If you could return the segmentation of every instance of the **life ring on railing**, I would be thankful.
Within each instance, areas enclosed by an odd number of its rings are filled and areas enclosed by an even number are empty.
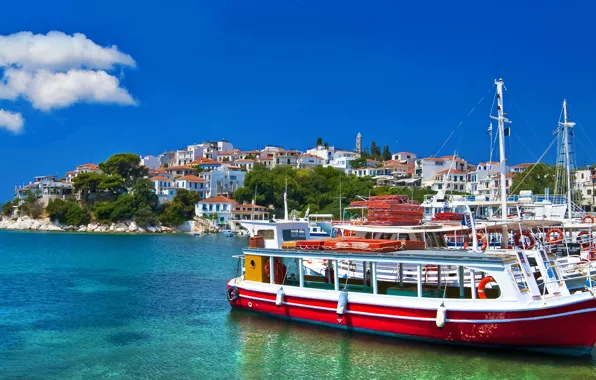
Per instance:
[[[576,241],[581,244],[579,245],[583,248],[587,248],[590,246],[591,236],[588,236],[588,241],[583,241],[585,240],[581,237],[584,236],[589,235],[589,232],[587,231],[581,231],[577,236]]]
[[[595,220],[594,216],[590,215],[586,215],[582,217],[582,223],[586,223],[589,219],[589,223],[591,224],[594,224]]]
[[[481,233],[477,233],[476,236],[477,236],[477,240],[480,245],[481,242],[480,249],[482,250],[486,250],[488,246],[488,237]],[[467,239],[464,243],[464,248],[466,249],[470,248],[470,245],[468,240]]]
[[[233,287],[229,287],[226,293],[226,297],[229,302],[235,302],[239,297],[239,291],[237,287],[235,286],[231,286]]]
[[[488,299],[484,291],[487,284],[493,282],[497,283],[496,282],[492,276],[488,276],[483,278],[480,282],[478,286],[478,297],[481,299]]]
[[[563,241],[563,237],[564,235],[562,230],[557,228],[553,228],[555,229],[549,229],[547,233],[546,234],[546,240],[547,242],[552,244],[559,243]],[[555,234],[554,238],[553,239],[552,235]]]
[[[534,239],[531,233],[527,231],[522,231],[524,232],[517,232],[514,237],[514,241],[516,246],[522,249],[531,249],[534,247],[535,243]],[[521,240],[521,236],[525,236],[530,242],[529,244],[525,245]]]
[[[282,284],[284,280],[287,271],[287,267],[279,261],[278,263],[277,259],[274,264],[274,283],[277,284]],[[264,271],[267,276],[270,276],[271,271],[270,270],[270,263],[268,259],[264,267]]]

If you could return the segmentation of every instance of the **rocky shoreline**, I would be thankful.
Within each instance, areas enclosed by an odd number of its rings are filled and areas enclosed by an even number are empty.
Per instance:
[[[46,218],[34,219],[27,216],[23,216],[18,218],[9,218],[4,216],[0,218],[0,229],[13,230],[48,231],[64,232],[68,231],[75,232],[118,233],[181,233],[204,234],[219,232],[217,228],[212,226],[209,222],[203,219],[188,221],[175,228],[171,228],[166,226],[159,226],[144,228],[138,227],[134,221],[130,221],[110,224],[90,223],[86,225],[76,226],[66,226]]]

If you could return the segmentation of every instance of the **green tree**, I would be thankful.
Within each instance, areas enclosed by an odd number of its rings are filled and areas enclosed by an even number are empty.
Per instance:
[[[84,209],[77,203],[73,201],[65,201],[61,199],[54,199],[56,200],[51,200],[46,208],[46,212],[48,213],[51,220],[56,220],[60,223],[66,225],[71,225],[75,226],[89,224],[90,218],[88,211]]]
[[[73,188],[75,192],[80,192],[85,200],[87,200],[89,193],[96,193],[103,180],[104,182],[105,175],[93,172],[88,172],[86,173],[81,173],[76,176],[73,181]]]
[[[383,160],[386,161],[391,160],[392,158],[392,154],[390,150],[388,145],[385,145],[383,149],[382,155],[381,155]]]
[[[316,141],[316,146],[323,146],[324,143],[322,137],[318,137]]]
[[[139,178],[135,183],[132,189],[132,193],[134,201],[134,206],[136,210],[138,210],[146,206],[153,210],[157,209],[158,203],[158,198],[156,194],[153,182],[145,178]]]
[[[112,214],[114,207],[114,202],[96,202],[93,207],[93,213],[97,221],[103,223],[108,223],[113,222]]]
[[[536,194],[540,194],[544,193],[544,189],[547,188],[554,189],[556,177],[556,167],[542,163],[539,163],[528,167],[522,172],[516,173],[513,179],[511,187],[512,194],[519,194],[520,191],[525,190],[530,190]]]
[[[371,144],[371,151],[370,153],[373,159],[377,160],[381,159],[381,148],[376,143],[376,141],[372,141]]]
[[[124,194],[119,196],[117,200],[113,203],[113,207],[111,215],[111,221],[122,221],[131,220],[136,210],[134,206],[134,197],[130,194]]]
[[[14,209],[13,206],[13,202],[9,201],[2,205],[2,214],[6,216],[8,216],[12,215]]]
[[[129,187],[133,186],[137,179],[146,176],[149,170],[145,167],[140,165],[140,156],[133,153],[120,153],[112,156],[104,163],[99,163],[99,168],[105,173],[109,175],[118,175],[123,179],[126,186]]]
[[[36,219],[43,213],[44,209],[42,205],[38,202],[26,202],[22,204],[20,208],[21,212],[30,217]]]
[[[181,203],[172,201],[164,205],[161,215],[159,217],[160,222],[167,226],[174,227],[178,226],[188,219],[185,218],[184,206]]]
[[[103,174],[102,179],[98,186],[97,185],[97,190],[108,191],[115,195],[118,195],[122,193],[126,190],[125,186],[124,181],[119,175],[109,175]]]
[[[367,160],[364,158],[359,158],[350,161],[350,167],[354,169],[356,169],[361,168],[366,166]]]
[[[148,205],[144,205],[135,212],[133,219],[136,224],[140,227],[145,228],[152,226],[156,226],[159,222],[159,220],[152,209]]]

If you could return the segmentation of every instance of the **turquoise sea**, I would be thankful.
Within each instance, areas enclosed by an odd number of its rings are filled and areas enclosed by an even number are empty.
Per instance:
[[[596,361],[589,359],[578,360],[520,353],[440,346],[332,330],[321,327],[291,323],[240,311],[231,311],[225,299],[226,280],[236,274],[237,262],[233,257],[248,241],[244,238],[228,238],[217,235],[200,237],[153,235],[113,235],[0,231],[0,379],[272,379],[291,378],[360,379],[452,379],[467,378],[490,379],[537,379],[596,378]]]

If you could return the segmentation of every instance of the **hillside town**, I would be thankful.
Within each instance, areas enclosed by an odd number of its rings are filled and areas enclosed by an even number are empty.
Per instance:
[[[438,157],[419,157],[413,152],[398,152],[390,154],[390,159],[384,160],[372,156],[363,146],[363,136],[359,133],[355,140],[355,148],[351,150],[337,148],[319,140],[320,144],[304,151],[288,149],[278,145],[267,145],[257,150],[241,150],[225,139],[189,145],[182,149],[164,152],[159,155],[140,155],[140,164],[148,169],[147,178],[152,182],[159,204],[165,204],[173,200],[181,189],[196,193],[199,200],[195,207],[195,216],[210,218],[217,214],[217,223],[223,225],[230,221],[251,218],[269,218],[268,205],[242,204],[234,200],[234,192],[244,186],[246,176],[258,164],[268,169],[279,167],[289,167],[295,169],[311,169],[317,167],[330,167],[352,176],[368,178],[376,186],[424,188],[434,191],[452,191],[464,193],[488,200],[498,197],[500,185],[500,163],[491,161],[472,163],[457,155],[449,155]],[[85,163],[77,166],[60,178],[54,175],[38,176],[28,183],[15,187],[15,198],[22,202],[31,191],[46,205],[50,200],[74,195],[73,182],[77,176],[83,173],[103,173],[96,163]],[[581,206],[590,210],[594,203],[594,181],[596,177],[593,168],[575,170],[574,188],[582,195]],[[506,185],[509,192],[514,175],[533,165],[528,162],[507,166]]]

